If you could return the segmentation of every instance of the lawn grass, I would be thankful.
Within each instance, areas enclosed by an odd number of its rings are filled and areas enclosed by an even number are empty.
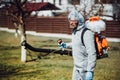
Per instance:
[[[65,55],[61,55],[52,53],[48,55],[34,61],[29,61],[31,60],[30,56],[27,56],[27,58],[28,62],[24,63],[20,61],[20,49],[21,51],[20,42],[20,37],[16,38],[15,38],[13,33],[9,33],[4,31],[0,31],[0,80],[71,80],[72,74],[73,64],[73,60],[71,56]],[[109,52],[109,57],[107,58],[97,60],[97,63],[94,76],[94,80],[120,80],[120,43],[109,43],[111,47],[111,49]],[[59,49],[56,42],[58,38],[44,37],[39,36],[35,36],[27,35],[27,41],[33,46],[37,47],[37,48],[56,49],[56,50]],[[39,53],[30,51],[30,52],[35,60],[36,58]],[[66,42],[68,42],[71,40],[66,39],[62,39]]]

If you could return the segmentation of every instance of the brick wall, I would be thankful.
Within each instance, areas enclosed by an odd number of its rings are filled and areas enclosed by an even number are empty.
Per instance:
[[[9,20],[8,22],[9,18],[8,17],[4,15],[0,15],[0,26],[4,27],[8,27],[9,23]]]
[[[106,29],[106,33],[105,31],[106,36],[111,37],[115,37],[120,38],[120,22],[116,21],[106,21],[107,28]]]

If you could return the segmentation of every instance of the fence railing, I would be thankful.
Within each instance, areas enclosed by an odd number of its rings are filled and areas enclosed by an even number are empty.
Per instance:
[[[25,19],[26,29],[28,31],[34,31],[44,33],[60,33],[67,34],[71,34],[71,30],[72,31],[69,27],[68,21],[67,18],[63,17],[62,18],[58,17],[59,18],[51,17],[48,18],[44,17],[38,17],[40,18],[34,17],[29,17]],[[106,27],[106,32],[104,34],[108,37],[116,38],[120,38],[120,22],[116,21],[106,21],[107,29]],[[6,27],[10,29],[14,29],[15,28],[12,22],[10,17],[4,16],[0,16],[0,27]]]

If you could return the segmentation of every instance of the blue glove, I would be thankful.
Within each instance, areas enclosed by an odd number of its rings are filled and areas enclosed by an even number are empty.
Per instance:
[[[85,80],[93,80],[93,72],[90,71],[86,73]]]
[[[66,48],[66,43],[62,42],[61,44],[58,44],[60,48]]]

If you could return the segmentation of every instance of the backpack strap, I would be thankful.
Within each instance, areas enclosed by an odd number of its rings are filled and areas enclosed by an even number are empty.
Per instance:
[[[84,47],[85,45],[83,39],[84,34],[87,30],[91,30],[87,28],[84,28],[81,34],[81,41]]]

